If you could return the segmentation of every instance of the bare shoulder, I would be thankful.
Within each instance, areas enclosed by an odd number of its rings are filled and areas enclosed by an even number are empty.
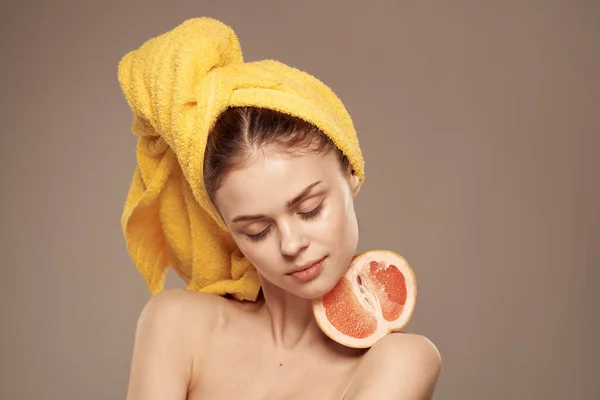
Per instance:
[[[193,371],[196,367],[198,356],[202,349],[201,345],[210,342],[209,334],[211,324],[217,314],[220,302],[225,300],[209,295],[196,293],[181,289],[168,289],[150,298],[141,312],[137,321],[127,400],[139,399],[186,398],[187,393],[192,384]]]
[[[219,317],[227,307],[228,301],[219,296],[196,292],[183,289],[166,289],[150,298],[142,309],[137,323],[136,340],[142,340],[147,339],[155,341],[161,340],[166,341],[171,339],[186,347],[190,354],[198,355],[201,350],[198,345],[210,343],[212,333]]]
[[[387,335],[383,338],[370,350],[371,356],[379,361],[384,361],[394,363],[393,365],[401,366],[407,363],[414,365],[428,365],[437,368],[441,367],[441,356],[439,351],[433,342],[425,336],[417,334],[403,333],[395,333]]]
[[[174,289],[166,289],[159,293],[151,297],[145,305],[140,315],[140,322],[152,322],[156,320],[182,323],[191,322],[198,320],[210,319],[215,313],[216,309],[220,304],[224,300],[216,296],[194,292],[183,289]],[[190,318],[190,315],[195,315],[196,318]]]
[[[442,361],[439,350],[431,340],[421,335],[405,333],[395,333],[386,336],[379,341],[365,354],[358,367],[357,374],[346,399],[355,400],[374,398],[383,399],[424,400],[432,398],[436,383],[441,370]]]

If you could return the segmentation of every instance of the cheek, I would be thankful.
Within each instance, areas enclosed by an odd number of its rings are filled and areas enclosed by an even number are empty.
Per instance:
[[[321,232],[321,236],[331,249],[343,252],[344,253],[349,252],[353,253],[356,249],[358,237],[358,232],[357,223],[353,207],[352,202],[339,202],[337,207],[332,207],[324,220]]]
[[[269,275],[269,271],[273,270],[272,265],[277,265],[277,252],[273,249],[274,245],[270,237],[262,242],[253,243],[243,238],[233,238],[240,250],[245,256],[256,268],[262,275]]]

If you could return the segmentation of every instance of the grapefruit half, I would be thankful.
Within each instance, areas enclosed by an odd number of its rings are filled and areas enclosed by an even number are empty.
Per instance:
[[[380,339],[389,333],[403,329],[409,321],[415,308],[417,289],[416,279],[413,270],[403,257],[391,251],[385,250],[370,250],[354,257],[348,270],[332,290],[320,298],[313,300],[313,311],[317,322],[322,331],[333,340],[345,346],[357,348],[367,348],[372,346]]]

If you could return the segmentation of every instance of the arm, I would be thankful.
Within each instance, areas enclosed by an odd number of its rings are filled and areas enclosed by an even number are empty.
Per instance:
[[[192,345],[186,323],[186,302],[185,295],[176,290],[167,290],[151,298],[142,311],[138,320],[127,395],[127,400],[182,400],[186,399],[191,376],[192,364]]]
[[[345,398],[349,400],[367,400],[371,399],[386,400],[432,400],[438,376],[441,370],[441,356],[433,343],[423,336],[410,334],[392,334],[383,338],[365,355],[357,372],[356,378]]]

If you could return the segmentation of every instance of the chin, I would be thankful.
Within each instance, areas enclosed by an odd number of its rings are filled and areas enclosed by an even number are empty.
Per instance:
[[[320,298],[329,292],[330,288],[329,290],[321,288],[303,288],[305,289],[299,291],[296,295],[301,298],[308,300],[315,300]]]
[[[299,289],[297,295],[302,298],[312,300],[317,299],[322,297],[333,289],[340,279],[343,274],[338,275],[323,275],[318,277],[312,281],[308,283],[302,285]]]

